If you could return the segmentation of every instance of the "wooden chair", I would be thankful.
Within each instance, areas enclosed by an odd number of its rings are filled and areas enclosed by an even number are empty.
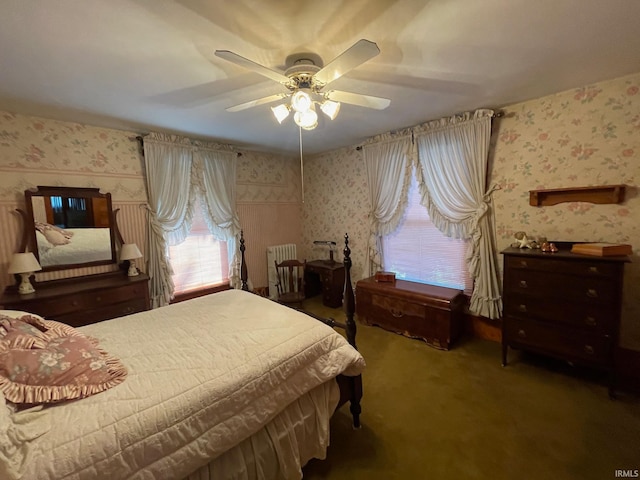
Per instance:
[[[277,302],[291,306],[297,304],[302,309],[302,304],[305,299],[305,284],[304,279],[305,275],[306,261],[301,262],[296,259],[285,260],[280,263],[274,260],[277,276]]]

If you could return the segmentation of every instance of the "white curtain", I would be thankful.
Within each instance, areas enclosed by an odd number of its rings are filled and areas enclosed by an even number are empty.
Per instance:
[[[228,258],[230,262],[229,271],[230,283],[233,288],[240,288],[240,261],[237,249],[237,239],[240,233],[240,223],[236,211],[236,154],[232,152],[198,149],[194,154],[194,184],[198,189],[202,199],[203,215],[210,231],[219,239],[224,239],[227,243]]]
[[[151,304],[153,308],[169,304],[174,292],[174,285],[171,277],[173,273],[168,257],[168,246],[182,243],[191,229],[195,199],[200,198],[205,220],[209,229],[214,236],[227,242],[230,280],[233,287],[239,287],[239,261],[236,249],[240,226],[235,207],[236,197],[236,154],[229,149],[223,150],[209,149],[196,142],[178,136],[153,133],[144,138],[144,151],[148,200],[149,243],[148,248]]]
[[[148,202],[148,256],[149,260],[148,271],[150,279],[150,292],[152,309],[168,304],[173,294],[174,286],[171,276],[173,272],[168,259],[168,245],[178,244],[186,238],[191,226],[193,199],[190,194],[192,157],[192,149],[188,142],[171,135],[153,133],[144,138],[144,153]]]
[[[408,192],[411,176],[411,135],[406,135],[395,138],[391,135],[376,137],[376,142],[363,146],[363,153],[368,182],[370,206],[370,232],[368,244],[369,270],[369,275],[373,275],[378,270],[382,269],[382,236],[392,233],[398,226],[407,205]]]
[[[487,163],[493,110],[479,110],[475,112],[427,123],[415,131],[418,150],[418,163],[420,168],[416,169],[423,205],[428,209],[429,215],[435,226],[447,236],[463,239],[470,239],[471,245],[468,261],[470,274],[475,283],[469,308],[473,313],[494,319],[501,317],[502,307],[494,237],[491,220],[491,194],[493,189],[487,189]]]

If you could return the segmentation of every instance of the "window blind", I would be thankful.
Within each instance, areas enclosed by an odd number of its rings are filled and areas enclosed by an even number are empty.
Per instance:
[[[410,186],[408,205],[403,218],[398,228],[391,234],[383,237],[383,257],[385,270],[395,272],[396,278],[423,283],[461,289],[470,294],[472,290],[472,281],[469,274],[466,260],[468,241],[450,238],[439,231],[431,221],[425,207],[420,204],[420,195],[417,181],[413,175]]]
[[[229,281],[229,266],[226,242],[218,240],[210,232],[201,211],[200,205],[196,202],[191,230],[184,242],[176,246],[169,246],[170,263],[174,271],[172,277],[175,287],[174,294],[184,293],[220,284]]]

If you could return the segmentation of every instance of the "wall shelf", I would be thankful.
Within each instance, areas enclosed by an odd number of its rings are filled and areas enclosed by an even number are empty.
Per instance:
[[[611,185],[550,189],[530,190],[530,206],[550,206],[565,202],[587,202],[597,204],[605,204],[620,203],[624,201],[625,191],[626,185],[623,184],[619,185]]]

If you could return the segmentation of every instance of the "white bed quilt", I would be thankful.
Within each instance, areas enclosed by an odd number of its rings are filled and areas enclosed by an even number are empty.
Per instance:
[[[358,375],[365,366],[363,358],[342,336],[326,325],[299,312],[246,292],[230,290],[189,301],[84,327],[83,332],[98,338],[105,349],[122,360],[129,370],[129,376],[121,385],[94,396],[45,409],[50,431],[32,443],[29,464],[23,478],[29,480],[123,478],[150,479],[180,479],[255,433],[296,398],[339,374]]]

